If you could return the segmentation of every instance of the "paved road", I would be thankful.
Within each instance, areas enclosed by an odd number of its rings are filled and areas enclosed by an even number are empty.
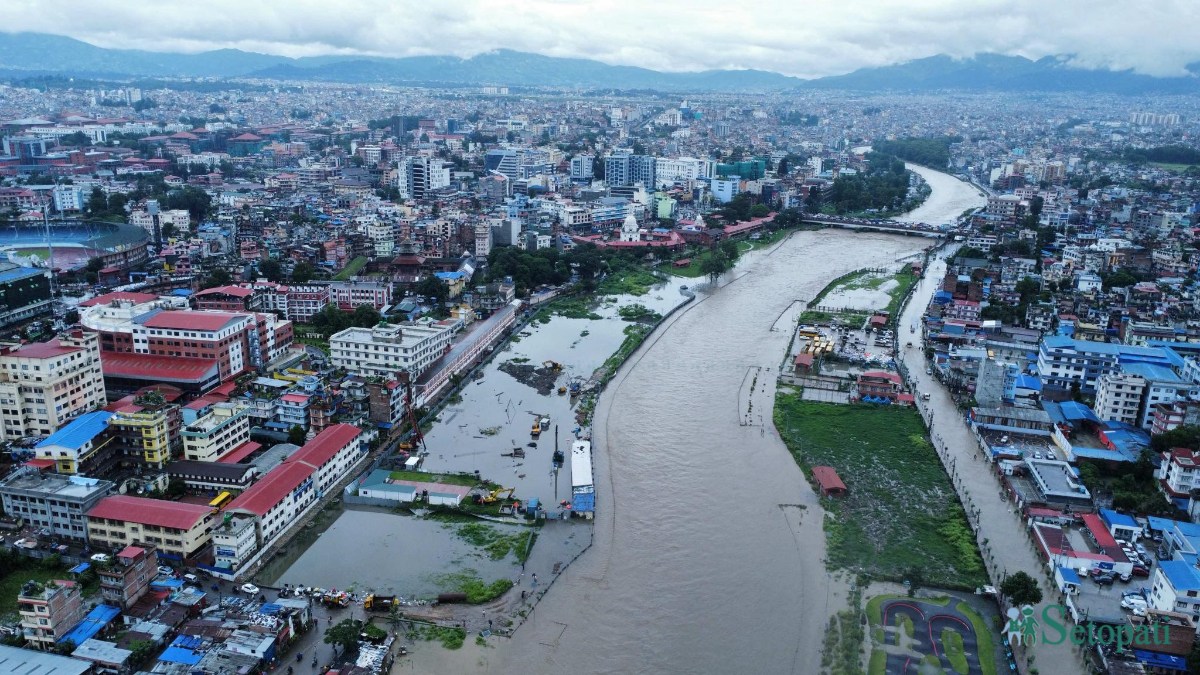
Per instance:
[[[1054,602],[1058,596],[1047,578],[1046,568],[1034,547],[1020,516],[1009,503],[1001,498],[1001,488],[991,463],[985,460],[977,442],[947,391],[927,374],[923,351],[909,330],[920,318],[934,292],[939,288],[946,269],[941,261],[931,264],[898,323],[898,340],[903,344],[912,338],[915,347],[901,349],[915,391],[931,393],[930,401],[918,400],[921,411],[930,424],[930,432],[963,502],[977,528],[981,549],[994,581],[998,584],[1005,575],[1023,570],[1041,582],[1044,600],[1043,604],[1035,609],[1039,617],[1047,602]],[[1034,647],[1035,665],[1041,672],[1062,675],[1084,672],[1083,661],[1068,640],[1058,645],[1038,644]],[[1025,659],[1019,658],[1023,668]]]

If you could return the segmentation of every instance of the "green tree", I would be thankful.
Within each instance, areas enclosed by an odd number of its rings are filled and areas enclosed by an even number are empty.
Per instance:
[[[999,590],[1006,597],[1016,606],[1035,605],[1042,601],[1043,594],[1036,580],[1024,571],[1018,571],[1004,579]]]
[[[212,208],[212,198],[202,189],[192,186],[185,186],[184,188],[170,192],[163,201],[166,209],[186,209],[192,222],[199,223],[209,214]]]
[[[756,219],[766,217],[771,212],[768,206],[764,204],[754,204],[750,210],[750,216]]]
[[[364,304],[356,307],[352,314],[352,321],[354,326],[367,328],[375,326],[381,322],[383,318],[379,311],[369,304]]]
[[[209,276],[201,283],[202,289],[206,289],[211,288],[229,285],[232,281],[232,277],[229,272],[222,268],[218,268],[213,270]]]
[[[326,644],[340,646],[343,650],[348,652],[356,648],[363,625],[362,621],[351,619],[346,619],[328,628],[325,632],[323,640]]]
[[[280,282],[283,278],[283,272],[281,264],[278,261],[271,259],[260,261],[258,267],[259,273],[268,280],[274,282]]]
[[[730,239],[724,239],[719,243],[718,247],[720,251],[724,256],[730,265],[739,258],[740,252],[737,242]]]
[[[293,425],[288,431],[288,442],[295,445],[300,446],[305,444],[307,433],[300,425]]]
[[[703,254],[700,261],[700,269],[702,273],[709,277],[710,281],[715,283],[723,273],[729,269],[729,260],[720,249]]]
[[[1200,426],[1190,425],[1185,425],[1151,437],[1151,449],[1157,453],[1167,451],[1173,448],[1179,447],[1191,449],[1200,449]]]
[[[315,269],[309,262],[303,261],[296,264],[292,272],[292,281],[296,283],[305,283],[311,280],[315,273]]]

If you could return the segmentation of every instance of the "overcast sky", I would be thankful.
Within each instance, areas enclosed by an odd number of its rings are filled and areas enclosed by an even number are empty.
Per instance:
[[[985,51],[1036,57],[1073,53],[1080,66],[1127,69],[1158,76],[1183,74],[1185,64],[1200,61],[1200,42],[1193,33],[1200,24],[1200,0],[762,0],[206,0],[200,3],[148,0],[4,0],[3,30],[45,32],[67,35],[104,47],[190,52],[226,47],[289,56],[358,53],[395,56],[449,54],[465,57],[501,48],[674,71],[752,67],[806,78],[838,74],[866,66],[887,65],[941,53],[959,57]]]

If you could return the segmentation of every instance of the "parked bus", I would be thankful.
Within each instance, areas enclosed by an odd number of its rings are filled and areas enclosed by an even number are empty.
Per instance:
[[[230,492],[222,492],[212,500],[211,500],[209,505],[213,508],[214,512],[220,511],[224,506],[232,500],[233,496]]]

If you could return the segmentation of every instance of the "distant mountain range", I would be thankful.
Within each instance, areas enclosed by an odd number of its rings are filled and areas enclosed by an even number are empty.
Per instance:
[[[631,89],[745,91],[805,89],[842,89],[868,91],[1085,91],[1117,94],[1200,93],[1200,66],[1193,66],[1188,77],[1156,78],[1125,71],[1087,70],[1068,67],[1066,57],[1048,57],[1035,61],[1021,57],[985,54],[966,59],[936,56],[887,67],[861,69],[845,75],[805,80],[759,70],[714,70],[690,73],[668,73],[637,67],[608,65],[594,60],[550,57],[502,49],[466,59],[448,56],[394,58],[349,56],[291,58],[227,49],[190,54],[100,48],[68,37],[36,33],[0,33],[0,73],[13,80],[36,75],[59,75],[94,78],[248,78],[355,83],[538,86]]]

